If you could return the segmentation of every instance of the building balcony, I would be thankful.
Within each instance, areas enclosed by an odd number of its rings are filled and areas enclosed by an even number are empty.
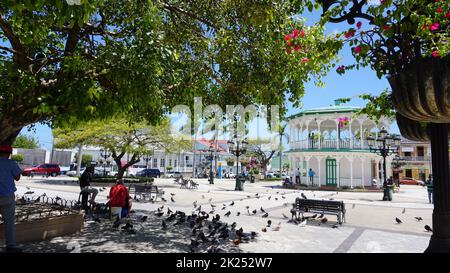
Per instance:
[[[316,150],[329,149],[341,149],[362,150],[366,150],[370,149],[365,140],[363,146],[359,139],[353,139],[353,141],[350,139],[340,139],[339,141],[335,139],[325,139],[320,141],[318,140],[304,140],[291,142],[289,145],[291,150],[311,150],[318,149]]]
[[[431,157],[429,156],[404,156],[402,157],[406,160],[404,161],[415,161],[413,162],[422,161],[427,161],[425,162],[431,161]]]

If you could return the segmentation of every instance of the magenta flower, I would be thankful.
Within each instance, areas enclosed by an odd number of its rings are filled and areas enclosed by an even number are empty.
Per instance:
[[[362,49],[361,45],[359,45],[355,47],[354,50],[355,53],[358,54],[360,53]]]
[[[436,22],[434,23],[430,26],[430,31],[434,31],[439,30],[439,23]]]
[[[296,38],[297,37],[299,32],[298,29],[294,29],[292,35],[293,38]]]
[[[439,56],[439,55],[438,51],[434,50],[432,53],[432,55],[434,58],[438,58]]]
[[[362,22],[359,21],[359,23],[358,21],[356,25],[358,29],[360,29],[362,25]]]

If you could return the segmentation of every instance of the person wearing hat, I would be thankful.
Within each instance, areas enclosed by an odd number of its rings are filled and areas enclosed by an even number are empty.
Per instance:
[[[16,189],[14,180],[19,181],[22,170],[15,161],[11,160],[10,156],[12,153],[12,147],[9,145],[0,145],[0,213],[3,219],[5,228],[5,234],[6,252],[21,252],[21,250],[16,247],[16,239],[15,216],[15,193]]]

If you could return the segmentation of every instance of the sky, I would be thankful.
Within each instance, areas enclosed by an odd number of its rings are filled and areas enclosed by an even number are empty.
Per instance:
[[[374,71],[369,68],[360,68],[362,69],[348,71],[343,75],[337,74],[335,70],[331,70],[323,80],[325,87],[316,87],[313,82],[306,83],[305,94],[302,100],[303,104],[303,109],[296,108],[288,103],[288,116],[299,112],[306,109],[334,105],[334,100],[338,98],[355,98],[346,104],[350,106],[364,106],[365,102],[355,96],[364,93],[368,93],[376,95],[385,89],[390,88],[386,78],[378,79]],[[51,149],[53,139],[51,130],[47,125],[35,124],[35,131],[29,131],[25,127],[21,133],[27,135],[31,135],[37,138],[42,148]],[[262,122],[253,121],[249,126],[250,136],[263,136],[267,135],[267,126]],[[354,63],[354,59],[348,46],[345,46],[339,55],[340,59],[339,65],[349,65]],[[326,26],[326,34],[344,31],[350,27],[347,23],[331,24],[331,23]],[[311,13],[304,13],[301,17],[306,17],[306,24],[309,25],[318,20],[321,12],[315,12]],[[394,121],[394,125],[390,128],[392,133],[399,133],[398,128]],[[368,25],[365,21],[361,21],[363,24],[363,28]]]

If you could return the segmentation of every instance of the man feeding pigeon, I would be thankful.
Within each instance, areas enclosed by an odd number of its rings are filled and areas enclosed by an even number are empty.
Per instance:
[[[0,213],[3,219],[5,227],[6,252],[21,252],[21,250],[16,247],[16,238],[15,215],[15,194],[16,189],[14,180],[19,181],[22,171],[16,162],[10,159],[9,158],[12,153],[12,147],[8,145],[0,145]]]
[[[111,209],[111,217],[115,217],[113,216],[116,215],[120,218],[128,217],[131,210],[131,198],[129,194],[128,190],[123,184],[123,180],[119,179],[116,184],[110,190],[109,197],[109,201],[108,203]]]
[[[92,194],[92,196],[90,202],[90,203],[95,204],[95,198],[98,193],[98,191],[97,189],[90,186],[90,182],[94,173],[94,167],[92,166],[88,166],[83,173],[80,178],[80,186],[82,194],[84,192]]]

